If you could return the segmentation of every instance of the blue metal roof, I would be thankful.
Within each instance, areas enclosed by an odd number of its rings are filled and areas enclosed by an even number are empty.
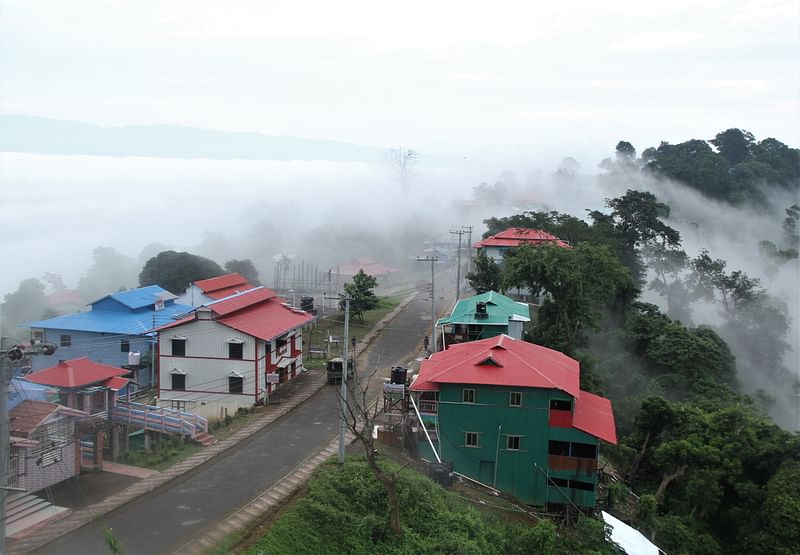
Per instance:
[[[135,289],[113,293],[105,296],[91,303],[93,305],[107,298],[110,298],[133,310],[143,308],[149,305],[153,305],[156,299],[160,297],[165,299],[174,299],[176,296],[157,285],[152,285]]]
[[[135,312],[95,310],[43,320],[24,323],[24,326],[42,329],[57,329],[129,335],[143,335],[160,326],[170,323],[176,318],[193,310],[193,306],[170,303],[161,310],[139,310]],[[154,303],[151,298],[150,304]]]

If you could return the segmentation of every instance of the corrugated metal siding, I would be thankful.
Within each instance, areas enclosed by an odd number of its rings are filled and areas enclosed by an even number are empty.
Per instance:
[[[244,358],[252,361],[255,357],[255,341],[253,337],[223,325],[211,320],[197,320],[189,323],[164,330],[159,334],[160,352],[162,357],[171,355],[171,338],[178,336],[186,338],[186,357],[195,357],[228,358],[228,339],[235,339],[244,341]]]
[[[150,342],[148,338],[136,335],[132,336],[67,330],[44,329],[44,341],[56,344],[57,349],[54,355],[48,356],[31,357],[31,364],[33,372],[56,365],[59,360],[68,360],[86,356],[95,362],[122,367],[128,365],[128,353],[121,351],[121,339],[128,339],[130,351],[146,352],[149,348]],[[70,336],[71,343],[69,347],[60,345],[61,334]]]

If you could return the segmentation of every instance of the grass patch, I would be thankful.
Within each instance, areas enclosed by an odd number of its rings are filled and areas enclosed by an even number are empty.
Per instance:
[[[307,494],[279,517],[265,534],[240,552],[251,555],[273,554],[432,554],[436,553],[519,555],[533,553],[619,553],[605,541],[602,522],[583,518],[570,534],[559,535],[556,525],[548,520],[525,522],[510,522],[503,515],[481,510],[412,469],[404,469],[398,486],[401,505],[402,537],[393,536],[388,524],[388,511],[385,492],[363,459],[351,458],[344,466],[328,463],[319,468],[309,483]],[[396,468],[395,463],[383,462],[388,466]]]

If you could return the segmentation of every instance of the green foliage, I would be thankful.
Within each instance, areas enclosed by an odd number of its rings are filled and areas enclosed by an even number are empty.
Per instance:
[[[119,539],[113,532],[111,528],[105,525],[101,525],[101,529],[106,545],[111,553],[115,555],[124,555],[124,551],[122,547],[121,543]]]
[[[561,538],[554,523],[544,519],[532,525],[508,522],[504,515],[481,511],[456,495],[445,490],[425,477],[411,470],[402,470],[398,484],[404,534],[398,538],[392,535],[387,523],[387,509],[384,489],[362,460],[350,460],[342,467],[327,465],[322,467],[311,481],[306,495],[282,515],[246,554],[271,553],[392,554],[469,554],[526,555],[532,553],[554,554],[589,553],[618,553],[614,546],[605,541],[606,531],[602,522],[582,517],[576,528]],[[389,471],[397,471],[398,466],[382,462]]]
[[[232,273],[238,273],[250,283],[254,285],[260,285],[259,276],[258,272],[253,263],[250,259],[245,259],[237,260],[236,259],[227,261],[224,265],[225,270]]]
[[[44,292],[45,287],[39,280],[31,278],[22,281],[15,292],[6,294],[0,308],[0,329],[3,336],[14,337],[24,340],[28,334],[16,326],[27,321],[37,320],[44,317],[48,306],[47,300]]]
[[[375,294],[373,290],[378,284],[376,277],[366,274],[361,268],[358,273],[353,276],[353,282],[344,284],[345,294],[351,298],[350,305],[350,310],[353,317],[363,321],[365,312],[377,308],[380,304],[380,300]],[[340,304],[340,309],[344,310],[345,305],[343,300]]]
[[[505,259],[504,284],[508,287],[525,287],[535,292],[546,292],[546,297],[538,311],[537,322],[534,328],[534,342],[568,353],[573,353],[576,348],[587,343],[587,332],[598,327],[603,308],[613,304],[616,299],[626,296],[633,288],[630,274],[607,249],[583,243],[576,247],[568,249],[552,245],[535,246],[523,245],[508,254]]]
[[[502,287],[502,273],[500,267],[495,263],[493,259],[487,256],[482,250],[474,259],[474,270],[467,275],[467,279],[471,287],[479,294],[491,291],[503,292]]]
[[[794,191],[800,189],[800,152],[770,137],[758,143],[750,132],[732,128],[718,134],[709,142],[717,148],[717,153],[703,140],[691,140],[675,145],[663,143],[656,149],[648,150],[646,168],[653,173],[675,179],[699,191],[704,195],[734,204],[754,203],[760,205],[768,203],[763,186],[775,186]]]
[[[222,275],[226,273],[215,261],[185,252],[170,251],[162,252],[147,261],[139,274],[139,286],[158,285],[168,291],[175,293],[180,293],[192,282]]]

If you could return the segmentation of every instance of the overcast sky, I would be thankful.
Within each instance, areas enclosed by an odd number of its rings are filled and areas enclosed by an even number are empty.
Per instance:
[[[1,0],[0,5],[0,106],[3,113],[21,113],[107,125],[170,123],[216,129],[325,138],[379,146],[402,144],[431,152],[472,155],[564,149],[610,151],[619,139],[628,139],[639,148],[694,138],[709,138],[732,125],[752,131],[758,139],[773,136],[796,147],[800,141],[800,3],[796,0],[723,0],[649,2],[637,0],[535,2],[527,1],[404,0],[399,2],[299,0],[159,0]]]

